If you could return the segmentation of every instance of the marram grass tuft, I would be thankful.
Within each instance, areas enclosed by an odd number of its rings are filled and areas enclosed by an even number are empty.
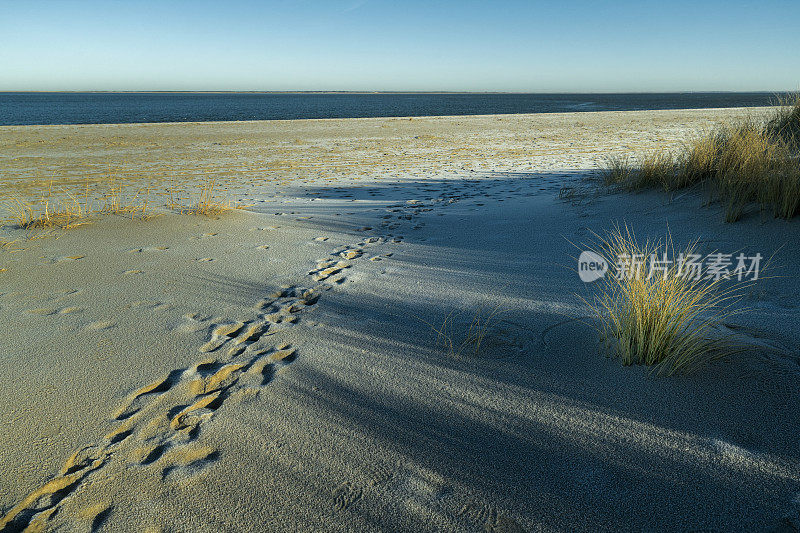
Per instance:
[[[732,335],[723,333],[722,322],[737,312],[734,307],[740,299],[744,283],[720,279],[708,279],[694,275],[688,263],[695,251],[693,244],[676,254],[670,236],[663,242],[650,242],[640,245],[627,227],[624,231],[617,229],[601,237],[596,250],[611,265],[616,263],[618,257],[663,258],[666,253],[673,263],[664,263],[657,273],[649,275],[647,268],[629,271],[629,275],[612,275],[611,271],[594,285],[599,290],[592,300],[585,300],[595,315],[601,336],[611,355],[620,359],[624,365],[642,364],[654,367],[659,374],[670,375],[690,372],[710,361],[726,357],[741,350],[741,345],[733,340]]]
[[[683,151],[676,152],[658,151],[640,156],[635,160],[628,157],[612,157],[606,162],[605,183],[636,191],[648,188],[660,188],[666,191],[673,191],[706,182],[714,198],[722,204],[726,223],[739,220],[750,205],[758,205],[762,211],[771,212],[776,217],[790,219],[800,213],[800,95],[793,99],[780,101],[773,116],[766,121],[746,120],[722,128],[686,145]]]

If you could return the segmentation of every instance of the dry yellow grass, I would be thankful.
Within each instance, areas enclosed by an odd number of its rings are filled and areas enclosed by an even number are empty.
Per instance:
[[[199,196],[196,201],[187,205],[181,197],[177,188],[173,186],[169,191],[169,200],[168,207],[182,214],[193,214],[214,217],[229,211],[237,209],[243,209],[249,205],[235,203],[230,201],[218,192],[218,181],[214,178],[210,178],[201,186]]]
[[[18,227],[27,229],[40,228],[69,228],[88,223],[91,210],[88,197],[84,197],[83,202],[67,191],[63,191],[66,195],[67,199],[58,199],[53,197],[52,188],[37,201],[29,201],[18,197],[14,197],[4,202],[3,206],[7,212],[10,220]]]
[[[52,186],[48,188],[47,193],[37,200],[29,200],[19,197],[13,197],[3,202],[3,207],[7,214],[6,222],[23,229],[68,229],[91,223],[94,215],[121,215],[144,219],[149,218],[149,191],[143,190],[137,191],[130,200],[126,197],[121,186],[116,185],[113,178],[109,178],[105,184],[105,188],[98,201],[90,189],[88,181],[80,191],[59,188],[60,195],[54,193]]]
[[[660,374],[670,375],[692,371],[706,362],[727,356],[740,350],[740,346],[733,342],[731,336],[721,333],[720,327],[727,318],[738,312],[734,308],[746,283],[695,274],[689,262],[696,249],[691,245],[677,253],[669,236],[664,241],[639,243],[627,228],[615,230],[600,238],[594,250],[610,264],[616,264],[619,258],[664,258],[666,254],[672,262],[663,264],[655,274],[647,268],[631,269],[623,275],[609,273],[597,283],[598,292],[593,299],[586,302],[594,312],[602,339],[612,355],[619,358],[624,365],[640,364],[654,366]]]
[[[658,151],[643,155],[637,162],[627,157],[614,157],[609,160],[605,177],[606,185],[617,185],[627,190],[640,190],[646,188],[660,188],[666,191],[673,191],[703,182],[709,184],[713,197],[724,206],[726,222],[734,222],[740,218],[749,205],[754,204],[780,218],[790,219],[800,213],[800,95],[793,100],[783,100],[771,118],[766,121],[747,120],[722,128],[687,145],[683,151],[676,152]]]
[[[13,240],[0,239],[0,251],[9,252],[7,253],[12,253],[22,250],[19,247],[19,242],[17,239]]]
[[[199,195],[194,202],[189,196],[182,198],[179,193],[183,191],[173,185],[159,195],[151,186],[138,188],[133,194],[127,194],[122,185],[112,175],[99,187],[94,183],[90,184],[88,179],[79,190],[75,188],[67,189],[60,187],[55,192],[51,186],[39,199],[30,200],[15,196],[2,202],[2,206],[7,216],[5,223],[24,229],[68,229],[91,223],[97,216],[116,215],[145,220],[157,215],[153,211],[153,202],[150,197],[167,197],[166,207],[182,214],[194,214],[212,217],[231,210],[242,209],[248,206],[228,201],[218,190],[218,182],[213,178],[208,180],[201,186]]]
[[[137,190],[133,197],[129,201],[126,197],[122,186],[117,184],[114,178],[111,178],[108,184],[106,193],[102,195],[100,200],[101,206],[97,212],[104,214],[125,215],[134,218],[138,217],[144,219],[148,218],[148,210],[150,207],[150,195],[151,191],[149,187],[141,188]]]

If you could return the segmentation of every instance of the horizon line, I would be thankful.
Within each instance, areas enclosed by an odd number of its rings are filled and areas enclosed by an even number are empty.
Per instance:
[[[157,90],[114,90],[88,89],[86,90],[0,90],[0,94],[33,94],[90,93],[145,94],[163,93],[186,94],[326,94],[519,94],[590,94],[594,95],[615,94],[712,94],[735,93],[792,93],[798,91],[789,89],[755,90],[695,90],[639,91],[480,91],[430,90]]]

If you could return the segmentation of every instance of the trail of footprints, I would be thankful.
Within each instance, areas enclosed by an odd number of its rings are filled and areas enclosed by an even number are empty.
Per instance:
[[[0,519],[0,532],[45,530],[67,500],[103,481],[103,470],[112,467],[152,469],[166,483],[198,474],[220,456],[218,450],[197,442],[203,426],[226,403],[244,401],[257,395],[281,367],[290,364],[296,357],[296,349],[286,344],[271,344],[264,340],[296,323],[300,312],[316,304],[322,292],[344,281],[344,271],[352,267],[352,262],[362,257],[366,246],[403,242],[403,236],[369,236],[356,245],[337,249],[327,258],[320,260],[309,274],[315,283],[313,287],[286,286],[257,303],[258,318],[250,321],[211,321],[195,314],[187,314],[176,332],[190,332],[210,328],[209,339],[198,349],[205,357],[188,368],[174,370],[160,379],[133,392],[111,415],[117,426],[98,442],[78,450],[70,457],[56,476],[26,497]],[[380,224],[381,229],[394,229],[433,208],[418,200],[410,200],[405,204],[389,205]],[[334,510],[344,510],[362,498],[365,488],[345,481],[331,492]],[[91,524],[101,524],[113,511],[113,503],[96,503],[77,513],[76,519]],[[459,196],[433,198],[430,204],[448,204],[460,200]],[[391,472],[382,472],[374,485],[381,485],[391,478]],[[370,260],[379,260],[381,256],[375,255]],[[373,228],[365,227],[359,231],[368,231]],[[328,238],[322,237],[316,241],[323,242]]]
[[[317,303],[320,293],[344,278],[328,279],[353,265],[351,261],[363,256],[363,249],[356,247],[347,247],[333,252],[335,258],[322,260],[310,274],[316,285],[312,288],[285,286],[257,303],[258,318],[250,321],[213,321],[195,314],[187,314],[175,332],[191,332],[209,328],[209,339],[198,349],[205,357],[190,367],[174,370],[160,379],[133,392],[111,415],[117,426],[98,442],[78,450],[68,459],[58,475],[27,496],[0,519],[0,532],[23,531],[29,528],[46,528],[69,498],[103,482],[102,470],[112,467],[153,469],[165,483],[195,475],[219,457],[219,451],[197,442],[203,426],[226,402],[242,402],[256,395],[278,371],[296,359],[296,350],[288,344],[272,344],[267,341],[276,333],[296,323],[301,312]],[[113,511],[113,504],[94,510],[95,505],[78,513],[78,520],[93,522],[99,518],[105,520]],[[372,238],[360,245],[379,243],[382,239]]]
[[[199,350],[205,357],[188,368],[174,370],[160,379],[133,392],[111,415],[117,426],[100,441],[76,451],[66,462],[57,476],[27,496],[0,519],[0,532],[22,531],[29,527],[47,527],[51,518],[56,516],[60,507],[68,498],[103,482],[102,470],[109,468],[149,468],[166,483],[197,474],[219,457],[219,451],[197,442],[203,425],[227,402],[240,402],[257,395],[280,369],[294,361],[297,352],[290,345],[264,343],[264,338],[297,321],[297,314],[306,308],[315,305],[319,297],[317,290],[298,287],[285,287],[258,303],[259,319],[249,322],[233,322],[217,323],[211,327],[210,338]],[[179,330],[190,332],[207,326],[208,319],[188,314]],[[114,511],[110,504],[97,512],[92,519],[102,512],[104,518]]]

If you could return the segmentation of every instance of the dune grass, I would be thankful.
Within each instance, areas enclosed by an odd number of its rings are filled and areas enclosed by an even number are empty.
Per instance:
[[[87,180],[82,190],[66,190],[60,187],[55,193],[51,185],[46,193],[36,200],[29,200],[16,196],[3,201],[3,208],[8,213],[6,222],[23,229],[68,229],[91,223],[96,215],[121,215],[145,219],[149,217],[149,190],[143,189],[136,192],[131,199],[127,197],[122,187],[116,184],[113,178],[109,178],[99,198],[91,191]]]
[[[432,323],[418,317],[421,321],[428,325],[436,337],[436,346],[443,349],[450,357],[459,358],[467,356],[479,356],[485,344],[486,339],[502,322],[502,312],[499,304],[491,307],[483,306],[479,307],[474,313],[470,314],[453,310],[447,314],[441,323]]]
[[[659,374],[670,375],[690,372],[710,361],[731,355],[741,349],[731,336],[722,333],[720,327],[727,318],[738,312],[734,307],[739,300],[744,283],[730,282],[723,278],[707,278],[702,275],[696,275],[690,263],[696,247],[691,245],[676,254],[671,238],[658,242],[647,242],[640,245],[630,231],[617,229],[600,238],[595,251],[611,265],[618,263],[619,258],[640,258],[646,262],[652,257],[663,259],[666,253],[673,263],[663,263],[659,270],[651,272],[645,262],[641,269],[631,268],[625,273],[609,271],[603,279],[595,283],[599,290],[592,300],[585,300],[595,316],[601,337],[611,356],[619,358],[624,365],[642,364],[654,367]]]
[[[7,218],[2,223],[25,229],[69,229],[92,223],[98,216],[115,215],[144,220],[155,217],[153,197],[162,198],[156,205],[166,207],[181,214],[192,214],[214,217],[231,210],[242,209],[248,206],[228,201],[218,190],[218,182],[213,178],[206,181],[200,187],[199,195],[194,199],[189,195],[181,198],[175,185],[159,192],[152,187],[142,187],[129,194],[112,175],[103,182],[92,181],[91,186],[88,178],[81,187],[58,187],[54,189],[52,183],[39,198],[30,199],[19,196],[12,196],[1,203]]]
[[[5,201],[3,205],[8,214],[8,219],[18,227],[26,229],[47,228],[70,228],[89,223],[92,210],[88,192],[81,198],[70,192],[64,191],[66,198],[57,198],[53,196],[52,184],[47,193],[37,200],[30,201],[19,197],[13,197]]]
[[[107,185],[107,189],[100,199],[100,206],[97,211],[99,214],[108,214],[128,216],[132,218],[137,218],[145,219],[152,215],[148,214],[151,208],[150,203],[151,188],[147,187],[138,189],[130,199],[126,197],[123,186],[117,184],[115,180],[111,179]]]
[[[201,186],[199,195],[195,201],[189,199],[181,198],[178,189],[174,187],[169,190],[169,198],[168,207],[182,214],[189,214],[200,215],[210,217],[215,217],[232,210],[243,209],[249,206],[229,201],[218,190],[218,181],[214,178],[210,178]],[[189,203],[185,203],[188,199]]]
[[[9,240],[0,238],[0,251],[12,253],[22,250],[19,246],[19,239]]]
[[[763,211],[770,211],[775,217],[790,219],[800,213],[800,94],[780,101],[773,115],[766,120],[747,119],[721,128],[687,145],[677,152],[659,151],[645,154],[636,159],[622,156],[613,157],[608,160],[604,178],[607,185],[614,185],[633,191],[651,188],[658,188],[670,192],[703,183],[708,185],[712,200],[720,202],[724,209],[726,223],[739,220],[749,206],[756,205]]]

